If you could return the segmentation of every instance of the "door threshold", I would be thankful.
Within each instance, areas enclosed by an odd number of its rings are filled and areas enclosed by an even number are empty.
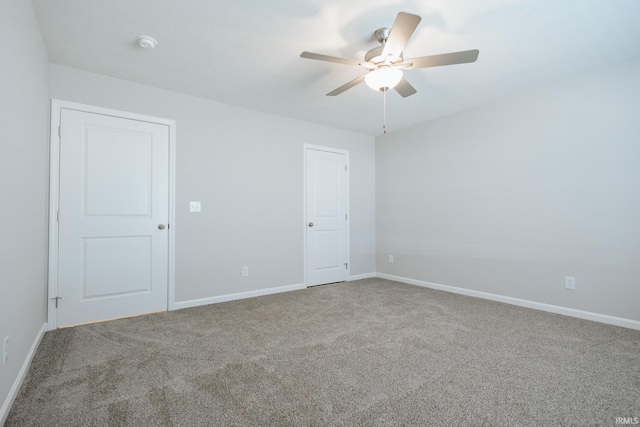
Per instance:
[[[167,312],[166,308],[165,310],[154,311],[136,314],[128,315],[120,317],[117,317],[100,320],[86,322],[69,325],[61,326],[56,329],[70,328],[78,326],[88,325],[91,324],[107,322],[115,320],[125,319],[130,318],[143,316],[147,315],[152,314]]]
[[[346,279],[345,281],[332,282],[323,284],[313,285],[308,286],[307,288],[318,287],[330,285],[342,283],[346,283]]]

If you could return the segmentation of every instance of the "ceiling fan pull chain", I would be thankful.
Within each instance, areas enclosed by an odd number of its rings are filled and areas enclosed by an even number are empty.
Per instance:
[[[383,90],[383,132],[386,136],[387,133],[386,126],[386,94],[387,90]]]

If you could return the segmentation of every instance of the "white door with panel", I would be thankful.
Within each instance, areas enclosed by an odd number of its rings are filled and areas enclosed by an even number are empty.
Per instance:
[[[348,156],[346,152],[325,151],[321,149],[306,148],[306,244],[307,270],[306,274],[307,286],[347,281],[349,273],[348,179]]]
[[[58,327],[139,314],[167,309],[168,279],[169,159],[169,127],[165,125],[68,109],[61,109],[58,235]]]

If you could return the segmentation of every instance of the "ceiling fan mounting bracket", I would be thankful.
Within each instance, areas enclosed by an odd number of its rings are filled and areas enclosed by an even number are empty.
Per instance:
[[[377,29],[374,33],[375,39],[379,42],[384,46],[390,34],[391,30],[385,27],[384,27]]]

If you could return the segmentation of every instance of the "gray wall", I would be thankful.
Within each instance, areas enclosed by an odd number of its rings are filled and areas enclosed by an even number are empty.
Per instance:
[[[176,298],[178,302],[303,283],[303,145],[307,143],[349,150],[351,167],[351,275],[375,273],[375,205],[374,138],[232,106],[52,64],[49,69],[52,98],[172,119],[177,121],[177,151]],[[187,211],[190,200],[202,201],[202,214],[192,214]],[[249,266],[250,277],[240,277],[243,264]]]
[[[640,60],[604,69],[480,107],[442,118],[384,137],[376,137],[377,271],[398,276],[636,320],[640,320],[640,161]],[[576,291],[564,289],[564,276],[576,277]],[[389,264],[388,254],[395,254],[395,264]]]
[[[4,366],[0,363],[0,407],[4,404],[34,341],[46,321],[46,269],[48,190],[48,133],[49,117],[47,56],[31,4],[23,0],[5,0],[0,3],[0,56],[2,63],[0,67],[0,128],[2,132],[0,166],[0,352],[5,337],[9,335],[9,362]]]

